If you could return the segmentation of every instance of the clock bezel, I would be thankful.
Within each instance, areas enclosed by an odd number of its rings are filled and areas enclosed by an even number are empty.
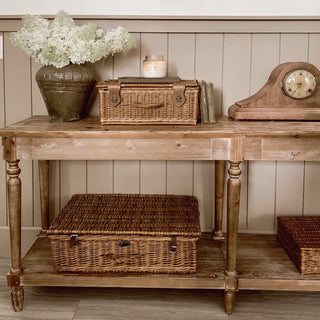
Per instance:
[[[287,72],[282,81],[281,84],[283,91],[289,98],[297,100],[304,100],[309,98],[313,96],[316,91],[318,84],[318,79],[314,72],[306,68],[297,68]],[[314,78],[316,82],[316,84],[313,91],[310,95],[304,97],[298,98],[300,97],[294,97],[287,92],[285,85],[286,81],[290,74],[291,74],[297,71],[306,71],[313,75]]]

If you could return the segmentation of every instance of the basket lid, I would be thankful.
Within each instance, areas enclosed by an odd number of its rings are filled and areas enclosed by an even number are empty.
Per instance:
[[[122,77],[117,80],[108,80],[102,81],[97,84],[97,88],[107,90],[110,85],[113,86],[117,85],[122,88],[148,88],[152,89],[161,88],[173,88],[174,85],[182,85],[187,88],[191,88],[198,89],[199,87],[197,80],[182,80],[178,77],[156,78],[129,77]]]
[[[280,227],[284,229],[286,233],[288,233],[297,244],[301,248],[320,248],[320,216],[316,216],[306,217],[308,216],[301,217],[288,216],[284,217],[277,217],[278,224],[278,228]]]
[[[200,232],[198,203],[196,198],[192,196],[157,195],[115,194],[76,194],[71,199],[59,215],[55,219],[47,232],[49,234],[60,234],[69,235],[73,233],[91,235],[143,235],[166,236],[200,236]]]

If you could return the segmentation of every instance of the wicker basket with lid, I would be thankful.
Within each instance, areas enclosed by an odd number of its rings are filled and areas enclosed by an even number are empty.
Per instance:
[[[199,115],[199,107],[198,96],[199,88],[198,83],[194,80],[181,80],[175,77],[161,78],[136,78],[124,77],[117,80],[110,80],[101,82],[97,85],[99,92],[100,121],[103,125],[108,124],[128,124],[132,125],[137,124],[144,124],[148,125],[153,124],[196,125]]]
[[[282,245],[290,258],[301,274],[320,274],[320,216],[300,217],[290,216],[292,217],[278,217],[277,220],[278,224],[277,231],[277,236],[279,241]]]
[[[54,265],[57,271],[80,272],[142,272],[165,273],[190,273],[196,271],[196,261],[197,255],[196,242],[200,234],[198,205],[196,197],[186,196],[158,195],[88,194],[86,195],[74,195],[59,215],[53,222],[48,231],[51,241]]]

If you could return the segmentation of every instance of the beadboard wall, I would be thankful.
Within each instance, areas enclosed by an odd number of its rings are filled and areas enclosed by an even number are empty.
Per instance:
[[[164,54],[168,62],[168,75],[187,79],[202,79],[214,82],[216,113],[225,115],[231,104],[254,93],[262,87],[272,70],[280,63],[290,61],[308,61],[320,68],[320,20],[243,20],[175,18],[158,18],[154,19],[102,17],[76,19],[79,24],[92,21],[106,28],[122,25],[132,32],[137,42],[137,47],[129,52],[122,53],[94,65],[98,80],[128,76],[139,76],[145,54]],[[74,193],[159,193],[195,195],[199,199],[201,215],[201,227],[203,231],[211,231],[213,227],[214,196],[214,162],[208,161],[51,161],[50,212],[52,218]],[[316,162],[253,162],[242,162],[240,220],[239,230],[244,232],[275,233],[275,216],[284,215],[315,215],[320,213],[319,183],[320,179],[320,164]],[[0,126],[8,125],[33,115],[47,113],[34,77],[40,66],[28,57],[19,49],[12,46],[8,35],[21,26],[19,18],[14,17],[0,19],[0,33],[3,37],[4,59],[0,61]],[[21,161],[22,196],[23,252],[29,247],[40,228],[40,212],[37,161]],[[9,256],[9,235],[5,180],[5,164],[3,160],[0,164],[0,256]],[[92,103],[92,114],[98,114],[98,100],[96,91]]]

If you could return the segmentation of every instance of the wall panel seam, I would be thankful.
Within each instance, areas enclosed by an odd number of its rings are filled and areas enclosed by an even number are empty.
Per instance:
[[[35,162],[36,161],[32,160],[32,201],[32,225],[35,226],[35,201],[34,197],[35,193],[35,178],[34,180],[35,169],[34,171]],[[32,60],[30,56],[29,61],[29,67],[30,73],[29,71],[30,83],[30,100],[31,105],[30,106],[31,110],[30,111],[32,116],[34,115],[33,108],[33,99],[32,80]]]
[[[197,53],[197,38],[198,34],[196,32],[194,35],[194,78],[195,78],[197,73],[196,72],[197,70],[196,69]]]
[[[85,177],[86,183],[86,187],[85,191],[87,195],[88,193],[88,160],[85,160],[85,168],[86,172]]]
[[[246,229],[249,229],[249,185],[249,180],[250,162],[248,161],[246,161],[247,170],[246,181]],[[252,66],[253,52],[252,54],[253,48],[253,35],[251,32],[250,37],[250,55],[249,74],[249,89],[248,96],[252,95],[251,94],[252,86]]]
[[[278,161],[275,161],[275,184],[274,201],[274,230],[276,230],[277,226],[277,190],[277,181]],[[278,64],[280,63],[281,59],[281,53],[282,37],[282,33],[279,33],[279,49]]]
[[[62,186],[61,181],[61,162],[62,161],[58,160],[58,168],[59,184],[59,189],[58,193],[59,199],[59,212],[60,212],[62,208],[61,209],[62,204],[61,197],[61,184]]]
[[[114,193],[114,160],[112,160],[112,168],[111,172],[112,178],[111,176],[112,182],[110,183],[112,183],[111,187],[111,191],[113,195]]]
[[[2,32],[3,42],[2,51],[3,49],[3,61],[2,59],[3,67],[3,72],[2,76],[3,84],[3,109],[4,107],[3,114],[3,121],[5,127],[7,122],[6,119],[7,115],[6,114],[6,92],[5,73],[5,64],[6,66],[5,59],[5,54],[4,35],[6,33]],[[4,170],[4,182],[6,187],[5,188],[6,195],[5,196],[5,216],[6,224],[8,227],[9,222],[8,213],[8,204],[7,200],[8,198],[7,179],[7,175],[6,173],[7,165],[5,161],[3,168]]]
[[[138,187],[139,191],[138,189],[139,194],[141,194],[141,160],[139,160],[138,165],[138,172],[139,170],[138,174],[139,178],[137,179],[139,179],[139,183]]]
[[[224,73],[225,55],[225,35],[223,32],[222,45],[222,59],[221,64],[222,62],[221,73],[221,87],[220,94],[221,100],[220,111],[220,115],[223,115],[223,93],[224,77]]]
[[[302,216],[304,216],[305,212],[305,205],[304,207],[305,201],[305,193],[306,177],[306,163],[304,160],[303,167],[303,179],[302,196]]]
[[[278,161],[276,161],[275,164],[275,185],[274,202],[274,229],[276,229],[277,223],[276,219],[277,217],[277,177]]]
[[[302,195],[302,216],[306,215],[305,214],[305,196],[306,178],[306,163],[304,160],[303,165],[303,178]],[[307,42],[307,61],[310,62],[310,33],[308,33]]]

